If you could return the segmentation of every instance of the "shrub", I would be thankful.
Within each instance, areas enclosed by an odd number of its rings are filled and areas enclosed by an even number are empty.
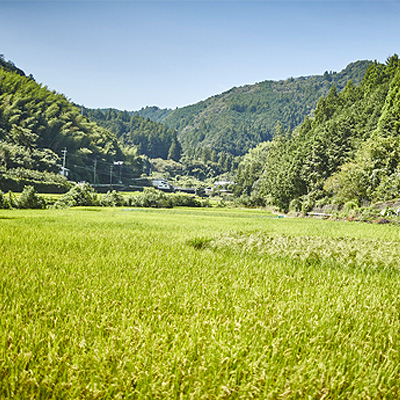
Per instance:
[[[332,203],[332,199],[327,196],[326,196],[319,199],[315,202],[315,207],[320,208],[327,207],[325,206],[330,206]]]
[[[10,207],[9,203],[1,190],[0,191],[0,209],[6,209],[10,208]]]
[[[385,176],[382,178],[380,183],[373,193],[373,198],[380,201],[386,201],[394,199],[399,197],[400,193],[400,171],[397,170],[396,172],[390,175]]]
[[[132,206],[140,207],[163,208],[172,208],[173,206],[171,199],[164,193],[156,189],[152,188],[145,188],[143,192],[139,195],[131,199],[132,203]]]
[[[75,206],[88,206],[99,205],[97,195],[94,191],[93,187],[87,183],[85,184],[80,184],[76,185],[61,197],[54,205],[57,208],[63,208]]]
[[[171,196],[171,198],[173,206],[177,206],[196,207],[201,207],[202,203],[193,196],[187,195],[186,195],[179,194]]]
[[[4,168],[0,168],[0,185],[4,191],[12,191],[17,192],[22,191],[25,186],[33,186],[35,190],[44,193],[66,193],[71,187],[73,185],[60,175],[48,172],[43,172],[21,168],[10,169],[6,170]]]
[[[227,206],[225,201],[223,200],[225,199],[222,199],[218,201],[216,205],[216,207],[221,208],[225,208]]]
[[[7,194],[6,202],[8,203],[9,208],[18,208],[19,205],[14,193],[10,191]]]
[[[129,196],[125,197],[124,205],[127,206],[136,206],[136,196],[134,195],[127,195]]]
[[[246,194],[241,195],[241,196],[234,201],[238,205],[242,205],[246,207],[264,207],[267,203],[266,199],[258,194],[259,193],[252,193],[250,197]]]
[[[369,206],[371,207],[364,207],[360,208],[359,213],[360,211],[359,219],[362,221],[367,221],[372,220],[376,218],[379,212],[374,206]]]
[[[343,207],[343,211],[346,213],[349,213],[351,211],[357,211],[359,207],[358,206],[357,202],[353,201],[349,201],[345,203]]]
[[[315,203],[313,199],[305,195],[302,203],[302,207],[301,211],[305,214],[312,211],[313,208]]]
[[[25,186],[23,191],[17,202],[18,208],[25,209],[41,209],[45,208],[46,204],[46,203],[43,197],[39,196],[36,192],[33,186]]]
[[[289,205],[289,210],[291,211],[300,212],[302,209],[302,201],[298,198],[296,198],[292,200]]]
[[[122,195],[114,190],[113,191],[109,191],[104,195],[101,197],[100,201],[100,205],[110,207],[120,206],[124,205],[124,199]]]

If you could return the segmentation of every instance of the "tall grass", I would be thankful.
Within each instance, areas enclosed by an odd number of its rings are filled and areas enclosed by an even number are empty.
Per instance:
[[[260,211],[175,209],[171,210],[78,208],[68,210],[0,211],[0,398],[130,399],[143,398],[261,398],[272,399],[327,398],[335,399],[398,398],[400,381],[399,333],[400,329],[399,228],[392,226],[367,225],[303,219],[276,219]]]

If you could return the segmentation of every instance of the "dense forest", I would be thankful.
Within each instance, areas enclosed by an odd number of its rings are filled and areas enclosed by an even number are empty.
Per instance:
[[[171,159],[175,161],[179,161],[182,150],[176,134],[175,130],[167,128],[165,125],[153,121],[148,118],[144,118],[137,113],[112,109],[100,110],[102,109],[88,109],[84,108],[83,112],[90,120],[105,128],[116,135],[119,140],[127,146],[135,146],[140,153],[152,158]]]
[[[351,64],[341,72],[286,80],[278,82],[267,81],[254,85],[237,88],[194,105],[174,110],[162,110],[156,107],[147,107],[137,112],[120,111],[113,109],[88,109],[74,105],[63,96],[38,83],[0,55],[0,187],[21,190],[25,184],[33,183],[42,191],[65,191],[69,184],[67,180],[104,184],[120,182],[129,183],[144,172],[155,172],[190,185],[214,179],[234,180],[233,191],[243,204],[252,205],[270,204],[285,210],[307,211],[313,207],[327,204],[340,205],[351,202],[361,205],[400,197],[400,60],[395,54],[384,63],[361,61]]]
[[[273,140],[262,144],[248,153],[238,167],[236,179],[238,184],[234,188],[236,195],[242,196],[243,201],[249,204],[273,204],[285,210],[291,209],[307,211],[316,205],[333,204],[342,205],[348,201],[363,205],[373,202],[392,199],[400,196],[400,64],[398,56],[394,55],[384,65],[376,62],[370,64],[361,83],[357,88],[350,80],[341,94],[333,84],[328,95],[319,101],[312,118],[306,117],[303,123],[296,129],[285,129],[278,123],[275,127]]]
[[[322,75],[294,78],[290,78],[283,81],[267,81],[232,89],[224,93],[192,105],[174,110],[162,110],[155,107],[150,107],[140,110],[140,114],[160,122],[177,131],[183,150],[189,158],[200,158],[205,146],[215,151],[228,153],[234,156],[243,155],[258,144],[272,138],[275,125],[279,120],[284,130],[293,129],[303,122],[307,115],[311,116],[320,98],[327,95],[333,84],[339,91],[343,90],[350,79],[356,87],[362,81],[370,61],[358,61],[349,65],[339,73],[333,72],[326,72]]]
[[[139,115],[145,118],[148,118],[153,121],[158,122],[162,122],[171,114],[173,110],[171,109],[160,109],[159,107],[153,106],[146,106],[137,112]]]
[[[48,184],[48,190],[61,189],[66,185],[66,178],[59,173],[64,165],[63,175],[68,175],[68,179],[75,181],[87,181],[93,183],[106,183],[121,176],[120,171],[113,171],[114,161],[124,164],[123,176],[127,180],[140,174],[142,170],[141,161],[135,148],[123,145],[114,134],[92,122],[81,114],[81,110],[73,105],[63,96],[35,82],[33,78],[27,76],[2,56],[0,66],[0,154],[1,186],[19,189],[19,183],[36,182],[43,191]]]

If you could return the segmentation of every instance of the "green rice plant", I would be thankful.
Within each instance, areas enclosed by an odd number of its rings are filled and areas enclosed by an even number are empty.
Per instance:
[[[398,269],[400,234],[398,226],[348,223],[307,219],[277,218],[261,210],[185,208],[169,209],[77,207],[63,210],[0,210],[0,398],[5,399],[108,399],[176,398],[191,399],[283,399],[316,398],[335,399],[398,398],[400,387],[400,275]]]
[[[212,240],[213,239],[202,237],[194,237],[196,238],[189,239],[187,242],[189,245],[198,250],[208,248],[210,247],[210,243]]]
[[[243,252],[258,253],[281,258],[298,259],[309,262],[318,263],[324,262],[330,264],[335,263],[339,265],[343,268],[356,266],[372,271],[380,268],[393,269],[400,272],[400,253],[398,245],[398,241],[386,241],[382,246],[382,241],[378,239],[371,239],[367,240],[359,239],[350,239],[345,237],[333,238],[321,238],[321,237],[274,235],[262,233],[253,233],[249,234],[237,232],[229,232],[218,236],[209,243],[209,247],[223,249],[237,249]]]

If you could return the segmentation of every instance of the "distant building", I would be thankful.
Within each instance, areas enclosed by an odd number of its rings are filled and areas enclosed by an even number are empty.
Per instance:
[[[63,167],[62,166],[59,172],[59,174],[65,177],[68,177],[70,170],[70,169]]]
[[[229,185],[236,184],[232,181],[218,181],[214,183],[214,187],[208,188],[205,189],[206,196],[207,195],[211,195],[212,193],[229,194],[233,193],[225,188]]]
[[[154,179],[152,183],[154,187],[160,190],[164,191],[171,192],[175,191],[175,189],[169,182],[162,178],[156,178],[158,179]]]
[[[232,181],[219,181],[214,183],[214,187],[217,188],[221,187],[224,188],[228,185],[234,184],[234,182]]]

